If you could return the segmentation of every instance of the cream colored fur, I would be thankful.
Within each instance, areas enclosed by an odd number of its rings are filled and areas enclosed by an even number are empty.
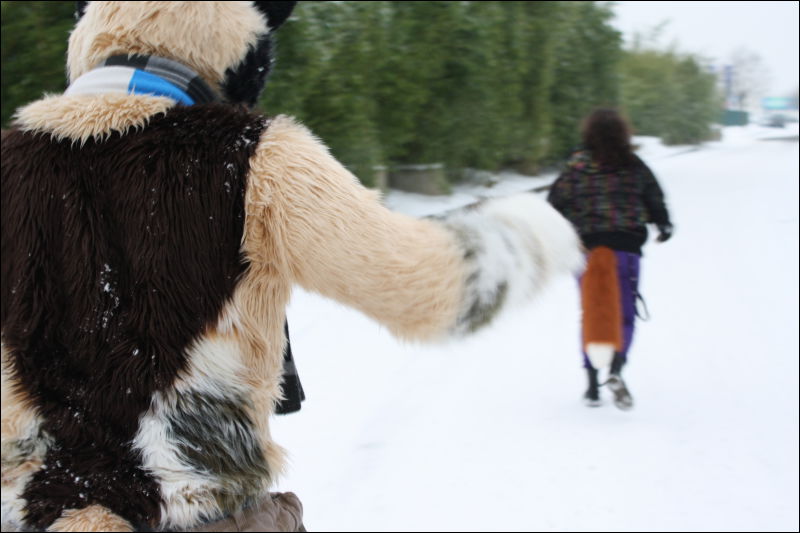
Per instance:
[[[50,526],[46,531],[59,532],[132,532],[134,530],[130,523],[100,505],[93,505],[80,509],[72,509],[64,511],[61,517]]]
[[[2,516],[2,531],[20,528],[24,514],[25,500],[21,498],[21,494],[29,478],[39,470],[50,443],[48,439],[40,434],[41,420],[26,395],[15,387],[15,383],[10,373],[8,355],[5,346],[0,344],[2,352]]]
[[[410,339],[430,339],[444,335],[455,322],[461,306],[465,276],[462,251],[453,235],[436,222],[414,219],[390,211],[381,205],[375,194],[361,186],[355,177],[330,155],[326,147],[305,128],[288,117],[277,117],[267,129],[252,164],[250,186],[256,196],[248,204],[248,218],[256,218],[248,227],[247,240],[257,241],[253,232],[258,231],[270,242],[270,256],[265,257],[287,282],[294,281],[307,288],[358,309],[388,327],[395,335]]]
[[[121,54],[143,54],[155,55],[178,61],[195,70],[213,87],[218,88],[226,70],[239,64],[246,56],[250,43],[256,43],[259,36],[268,32],[266,22],[258,10],[249,1],[121,1],[117,2],[89,2],[85,13],[70,36],[67,63],[71,81],[92,69],[109,56]]]
[[[70,139],[77,143],[83,144],[91,138],[101,140],[114,132],[125,133],[130,130],[144,127],[154,116],[165,112],[175,105],[175,101],[169,98],[143,95],[108,94],[75,96],[56,95],[48,96],[19,109],[15,116],[15,125],[24,131],[39,132],[52,134],[59,140]]]

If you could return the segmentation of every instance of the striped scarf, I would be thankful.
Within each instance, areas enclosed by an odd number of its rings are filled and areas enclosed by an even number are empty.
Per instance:
[[[193,70],[178,62],[161,57],[144,55],[117,55],[107,59],[96,68],[79,77],[65,91],[66,95],[83,94],[95,94],[117,92],[132,94],[146,94],[169,97],[181,104],[188,105],[218,101],[219,99],[207,83]]]

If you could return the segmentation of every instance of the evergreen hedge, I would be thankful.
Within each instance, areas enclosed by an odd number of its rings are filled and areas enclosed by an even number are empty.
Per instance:
[[[464,169],[494,170],[511,167],[529,173],[561,160],[578,141],[578,123],[595,106],[620,106],[628,113],[638,133],[661,136],[670,143],[692,143],[704,140],[720,111],[713,78],[694,57],[653,50],[623,50],[621,34],[610,25],[614,7],[604,2],[346,1],[334,2],[303,1],[278,34],[276,65],[260,104],[266,114],[293,114],[327,143],[334,154],[367,185],[374,185],[376,167],[443,163],[451,179],[459,180]],[[2,120],[5,128],[16,108],[49,92],[63,91],[66,42],[72,24],[73,2],[2,2]]]

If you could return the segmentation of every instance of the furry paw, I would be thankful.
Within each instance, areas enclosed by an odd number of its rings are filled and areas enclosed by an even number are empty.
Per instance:
[[[461,332],[473,331],[488,323],[509,303],[527,300],[559,274],[579,272],[583,265],[583,256],[579,239],[570,223],[546,202],[533,194],[521,194],[503,198],[490,200],[471,209],[451,212],[441,222],[455,234],[461,245],[467,273],[462,311],[456,329]]]

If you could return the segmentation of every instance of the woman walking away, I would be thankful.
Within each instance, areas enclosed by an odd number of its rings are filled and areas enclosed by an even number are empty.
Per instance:
[[[589,381],[584,398],[588,406],[600,406],[598,371],[608,367],[610,375],[605,383],[612,392],[616,407],[625,410],[633,408],[633,400],[621,375],[628,356],[634,329],[642,247],[648,238],[647,223],[654,223],[658,230],[657,242],[664,242],[671,237],[673,229],[662,190],[648,166],[632,152],[630,124],[614,109],[596,109],[584,121],[582,129],[582,144],[570,157],[565,168],[550,190],[548,201],[575,226],[588,253],[587,268],[580,281],[583,313],[583,358]]]

